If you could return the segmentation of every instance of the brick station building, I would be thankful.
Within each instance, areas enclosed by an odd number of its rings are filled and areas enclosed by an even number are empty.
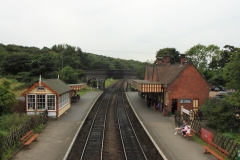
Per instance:
[[[197,111],[199,106],[209,97],[210,85],[193,64],[185,61],[185,55],[182,54],[180,58],[181,58],[181,62],[177,64],[170,64],[170,56],[164,56],[164,58],[157,58],[157,63],[152,66],[146,66],[144,76],[144,80],[132,80],[131,84],[140,91],[141,95],[143,95],[146,99],[150,98],[159,101],[163,104],[167,105],[167,110],[174,114],[176,110],[180,111],[182,106],[187,109]]]

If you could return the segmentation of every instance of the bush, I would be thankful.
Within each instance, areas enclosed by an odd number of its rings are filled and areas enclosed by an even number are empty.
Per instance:
[[[22,125],[20,124],[25,124],[29,119],[27,115],[28,114],[24,114],[14,113],[10,115],[4,115],[0,117],[0,129],[1,131],[5,131],[9,133],[10,133],[11,130],[17,126]]]
[[[223,133],[226,132],[232,132],[234,129],[233,125],[235,117],[235,110],[236,106],[234,106],[225,98],[220,100],[213,99],[209,99],[204,102],[200,109],[205,117],[208,119],[207,124],[207,126],[218,131]]]

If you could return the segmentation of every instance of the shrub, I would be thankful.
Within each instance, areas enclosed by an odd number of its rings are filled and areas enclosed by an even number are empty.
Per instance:
[[[24,114],[14,113],[13,114],[9,115],[11,114],[1,116],[0,119],[0,130],[5,131],[9,133],[11,130],[17,126],[22,125],[20,124],[25,124],[28,120],[29,119],[27,115],[28,114]]]

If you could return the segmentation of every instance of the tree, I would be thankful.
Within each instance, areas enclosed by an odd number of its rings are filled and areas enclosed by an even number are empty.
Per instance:
[[[164,49],[160,49],[156,54],[156,59],[159,57],[164,57],[165,55],[169,55],[171,57],[170,62],[171,64],[178,63],[180,62],[180,58],[179,55],[180,55],[179,51],[178,51],[174,48],[162,48]]]
[[[209,65],[212,60],[213,57],[219,57],[220,51],[218,46],[212,45],[206,46],[199,44],[189,49],[186,53],[186,55],[187,59],[191,61],[197,68],[200,72],[207,80],[211,78],[212,77],[211,73],[212,73],[210,69],[209,70]]]
[[[208,119],[207,123],[207,127],[208,126],[221,132],[231,132],[234,127],[234,122],[235,116],[233,113],[235,106],[229,103],[228,97],[225,98],[221,100],[211,99],[206,100],[200,109],[204,116],[205,117]],[[230,126],[232,127],[229,127]]]
[[[228,89],[233,89],[238,91],[230,95],[230,102],[235,105],[238,106],[240,106],[240,91],[239,93],[240,87],[240,78],[239,80],[240,74],[240,49],[238,49],[234,51],[229,53],[230,55],[229,61],[225,66],[223,69],[223,76],[226,81],[227,81],[227,85],[226,83]]]
[[[13,111],[13,107],[17,104],[17,100],[15,99],[15,95],[13,91],[11,90],[10,86],[10,82],[6,80],[2,80],[2,82],[0,82],[0,115],[5,114],[12,113]]]
[[[0,65],[1,63],[6,55],[7,55],[7,52],[4,45],[0,43]]]
[[[49,54],[42,54],[44,55],[36,56],[35,57],[35,58],[31,60],[30,65],[31,69],[30,74],[32,76],[36,76],[43,75],[43,77],[47,78],[51,78],[44,75],[49,75],[50,72],[56,71],[55,63],[52,58]]]
[[[63,68],[60,73],[61,78],[65,83],[70,84],[74,84],[78,82],[78,74],[72,67],[68,66],[67,66]]]
[[[31,68],[30,68],[29,64],[32,58],[32,56],[30,54],[22,52],[17,52],[19,53],[13,52],[15,53],[8,54],[5,56],[1,64],[2,72],[5,74],[14,74],[12,75],[19,73],[17,72],[30,71]]]
[[[140,79],[144,79],[145,69],[147,65],[151,65],[153,64],[148,61],[147,61],[145,62],[144,62],[138,65],[137,68],[137,75]]]
[[[227,45],[225,45],[223,50],[218,54],[212,57],[212,61],[209,64],[209,70],[208,74],[210,72],[209,76],[210,78],[208,79],[209,83],[219,86],[226,86],[226,81],[223,77],[223,68],[229,61],[229,56],[231,52],[235,52],[236,50],[233,46]]]

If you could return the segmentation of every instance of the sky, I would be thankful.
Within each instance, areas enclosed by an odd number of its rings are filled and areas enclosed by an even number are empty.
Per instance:
[[[222,49],[226,45],[231,45],[235,47],[240,47],[240,0],[33,0],[0,0],[0,43],[5,45],[12,44],[31,47],[32,46],[40,48],[46,47],[50,48],[56,44],[66,44],[78,47],[84,52],[92,53],[109,57],[146,62],[155,60],[156,52],[164,48],[174,48],[181,53],[184,53],[192,47],[198,44],[207,45],[214,44]]]

